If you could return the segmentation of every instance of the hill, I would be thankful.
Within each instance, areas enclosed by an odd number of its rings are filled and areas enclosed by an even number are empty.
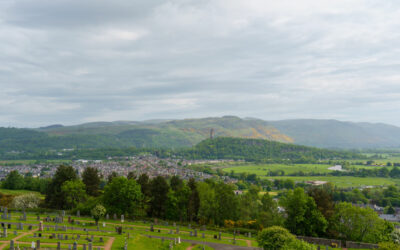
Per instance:
[[[230,159],[252,161],[267,162],[280,161],[283,159],[296,163],[308,163],[322,159],[350,159],[359,158],[361,156],[350,152],[330,150],[291,144],[259,139],[248,139],[236,138],[220,137],[213,139],[208,139],[201,142],[192,148],[187,150],[182,150],[181,152],[186,158],[201,159]]]
[[[111,147],[118,148],[130,147],[145,148],[176,148],[190,147],[210,137],[210,131],[214,130],[214,137],[230,137],[260,139],[324,148],[341,148],[345,149],[356,148],[400,148],[400,127],[384,124],[358,123],[333,120],[317,120],[305,119],[297,120],[265,121],[258,119],[243,119],[232,116],[226,116],[217,118],[188,119],[178,120],[152,120],[139,122],[135,121],[95,122],[72,126],[54,125],[33,129],[0,128],[0,152],[23,151],[36,151],[53,149],[80,148],[107,148]]]

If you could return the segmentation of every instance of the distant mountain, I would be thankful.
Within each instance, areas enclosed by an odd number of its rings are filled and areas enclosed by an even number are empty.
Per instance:
[[[292,138],[296,144],[328,148],[396,148],[400,147],[400,128],[395,126],[379,123],[361,123],[347,122],[332,120],[298,119],[300,120],[294,120],[272,121],[266,123],[278,129],[282,133]]]
[[[219,117],[196,119],[170,120],[128,121],[104,122],[94,122],[71,126],[54,125],[33,129],[0,128],[0,152],[23,151],[36,151],[53,149],[76,148],[96,148],[113,147],[120,148],[132,146],[142,148],[175,148],[190,147],[210,137],[210,132],[213,131],[213,137],[231,137],[255,139],[264,139],[273,141],[325,148],[389,148],[400,147],[400,127],[384,124],[346,122],[334,120],[316,120],[308,119],[273,121],[266,121],[254,118],[243,119],[233,116]]]

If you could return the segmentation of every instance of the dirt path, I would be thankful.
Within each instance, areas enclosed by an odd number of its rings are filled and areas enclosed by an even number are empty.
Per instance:
[[[38,231],[38,229],[35,229],[27,232],[25,232],[18,236],[14,238],[13,237],[14,243],[17,243],[17,240],[22,238],[27,235],[34,233],[36,231]],[[0,246],[0,250],[1,250],[8,246],[9,244],[9,242],[5,243]]]
[[[251,247],[251,241],[250,240],[246,240],[247,246],[250,247]]]
[[[193,244],[192,245],[186,248],[186,250],[191,250],[197,245]]]
[[[110,237],[110,239],[109,239],[104,247],[105,250],[111,250],[113,243],[115,239],[115,237]]]

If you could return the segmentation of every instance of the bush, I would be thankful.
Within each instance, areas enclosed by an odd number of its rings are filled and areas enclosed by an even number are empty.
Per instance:
[[[381,242],[383,243],[379,243],[379,246],[378,250],[400,250],[400,245],[397,244],[392,242]]]
[[[28,194],[18,196],[14,198],[11,204],[12,207],[18,209],[33,209],[38,208],[39,205],[41,200],[39,196],[36,194],[32,193],[28,193]]]
[[[257,241],[260,247],[267,250],[282,250],[287,246],[296,240],[295,236],[291,234],[290,233],[287,229],[277,226],[274,226],[264,229],[258,234]]]

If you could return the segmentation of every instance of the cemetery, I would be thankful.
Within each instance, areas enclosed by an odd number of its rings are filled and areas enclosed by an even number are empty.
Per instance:
[[[151,221],[129,221],[122,215],[107,215],[96,224],[95,220],[89,217],[80,216],[79,212],[73,215],[63,211],[56,211],[43,213],[20,211],[11,211],[1,207],[0,232],[0,249],[62,249],[75,250],[80,249],[85,250],[122,249],[218,249],[228,245],[235,248],[229,249],[257,249],[256,239],[249,233],[244,234],[239,232],[231,233],[207,230],[206,226],[190,225],[181,225],[175,222],[162,222],[156,219]]]

